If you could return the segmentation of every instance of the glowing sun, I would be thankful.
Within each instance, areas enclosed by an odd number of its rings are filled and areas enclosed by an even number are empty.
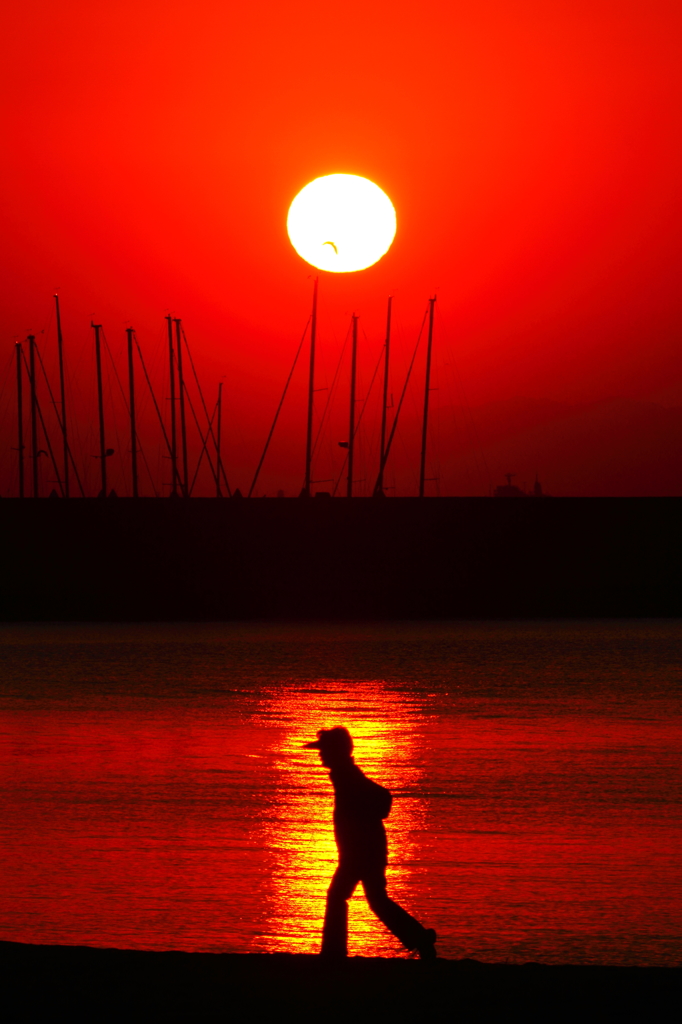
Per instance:
[[[287,221],[287,231],[293,247],[304,260],[322,270],[341,273],[362,270],[376,263],[390,248],[396,232],[396,213],[391,201],[381,188],[366,178],[348,174],[334,174],[315,179],[305,186],[294,199],[290,206]]]

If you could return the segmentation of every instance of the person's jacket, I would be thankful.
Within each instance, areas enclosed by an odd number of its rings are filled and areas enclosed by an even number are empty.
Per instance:
[[[393,798],[388,790],[367,778],[359,767],[349,758],[348,762],[331,770],[330,777],[335,793],[335,803],[333,816],[335,837],[341,858],[385,864],[387,859],[387,841],[383,821],[389,814]]]

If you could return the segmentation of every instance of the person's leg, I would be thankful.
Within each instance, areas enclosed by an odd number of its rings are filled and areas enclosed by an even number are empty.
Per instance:
[[[408,950],[419,949],[421,957],[435,955],[434,945],[436,936],[432,929],[425,929],[419,922],[387,895],[387,885],[384,868],[380,868],[363,873],[362,884],[370,908],[385,925],[403,944]]]
[[[321,954],[326,956],[341,957],[347,957],[348,911],[347,902],[354,890],[359,880],[358,872],[339,864],[328,889],[322,939]]]

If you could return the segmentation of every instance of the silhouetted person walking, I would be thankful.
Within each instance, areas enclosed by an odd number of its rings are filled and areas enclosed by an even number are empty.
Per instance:
[[[360,881],[370,908],[408,950],[418,950],[422,959],[435,959],[436,932],[432,929],[427,929],[388,896],[386,890],[387,840],[383,821],[390,812],[392,797],[389,791],[366,777],[352,758],[353,740],[346,728],[337,727],[327,730],[320,730],[316,741],[305,744],[306,748],[319,749],[322,764],[330,770],[330,778],[335,791],[334,829],[339,855],[339,863],[328,890],[321,953],[326,956],[347,957],[348,907],[347,902]]]

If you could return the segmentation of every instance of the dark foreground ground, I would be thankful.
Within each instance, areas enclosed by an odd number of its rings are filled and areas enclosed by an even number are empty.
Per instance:
[[[473,960],[424,962],[409,959],[351,958],[341,964],[327,964],[317,956],[286,954],[260,955],[199,954],[30,945],[0,942],[0,960],[3,978],[2,1015],[5,1024],[60,1020],[89,1021],[173,1020],[190,1021],[260,1020],[365,1021],[585,1021],[677,1021],[682,1019],[682,969],[484,964]]]

